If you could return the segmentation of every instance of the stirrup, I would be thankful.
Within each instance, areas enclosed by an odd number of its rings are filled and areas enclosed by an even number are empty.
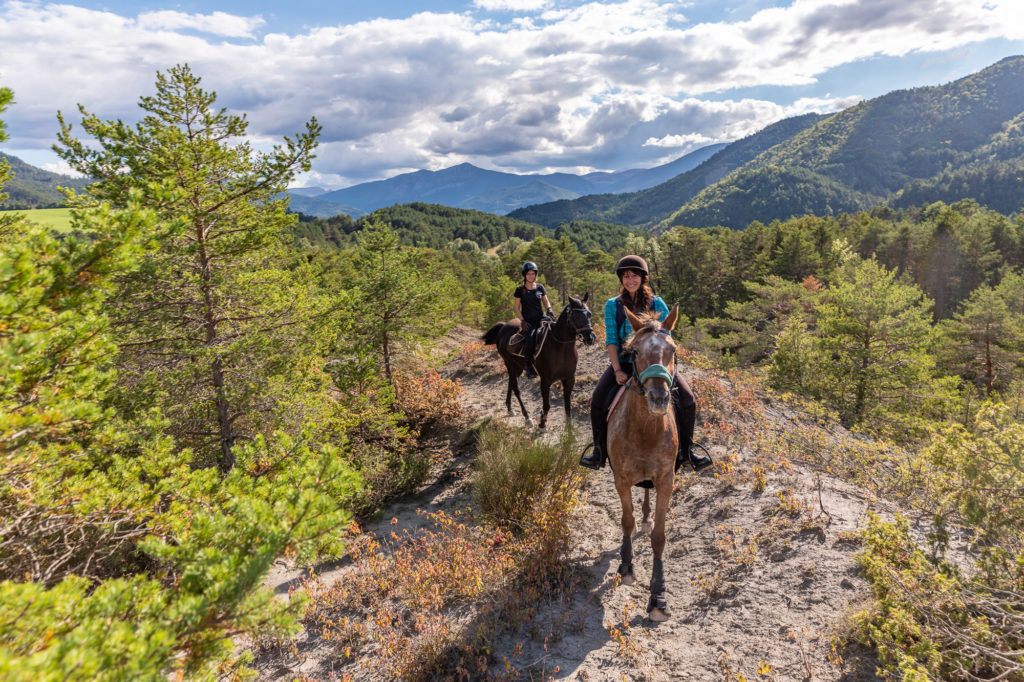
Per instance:
[[[583,448],[579,462],[579,465],[594,470],[599,470],[604,467],[605,459],[596,448],[595,443],[591,442]],[[588,449],[592,451],[590,455],[586,455]]]
[[[675,471],[678,471],[684,463],[688,463],[695,472],[699,472],[713,465],[713,460],[705,447],[698,443],[691,443],[690,448],[684,454],[681,450],[677,455]],[[694,453],[694,448],[700,448],[705,454],[699,456]]]

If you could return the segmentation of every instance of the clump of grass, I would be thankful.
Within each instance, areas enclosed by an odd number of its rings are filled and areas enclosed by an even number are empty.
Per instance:
[[[571,431],[565,431],[558,444],[550,444],[534,438],[529,433],[491,421],[479,434],[477,459],[473,480],[473,495],[478,512],[491,524],[522,533],[532,521],[538,521],[538,514],[565,514],[575,507],[586,472],[577,465],[576,441]]]

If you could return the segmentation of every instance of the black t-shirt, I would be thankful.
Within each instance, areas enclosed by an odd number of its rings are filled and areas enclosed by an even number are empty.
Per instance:
[[[543,316],[542,298],[547,294],[543,284],[537,283],[534,289],[530,290],[523,285],[519,285],[514,292],[514,298],[521,298],[521,311],[524,319],[533,324],[539,324]]]

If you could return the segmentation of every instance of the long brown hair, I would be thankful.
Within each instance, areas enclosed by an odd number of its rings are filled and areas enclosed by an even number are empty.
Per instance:
[[[621,283],[620,277],[620,284],[619,297],[625,307],[629,308],[634,314],[647,313],[654,296],[652,291],[648,283],[650,278],[645,274],[641,273],[642,281],[641,287],[637,291],[637,300],[633,300],[633,298]]]

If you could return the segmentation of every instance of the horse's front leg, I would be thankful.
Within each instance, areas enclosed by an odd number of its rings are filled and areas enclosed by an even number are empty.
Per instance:
[[[511,399],[513,391],[512,387],[513,379],[511,373],[511,368],[507,368],[509,373],[508,378],[506,398],[505,405],[506,403],[506,408],[507,416],[511,418],[512,414]]]
[[[621,562],[618,571],[623,585],[632,585],[635,581],[635,575],[633,565],[633,551],[631,538],[635,527],[635,520],[632,505],[632,495],[631,486],[627,483],[623,483],[616,481],[616,489],[619,495],[622,509],[621,525],[623,534],[623,538],[620,552]]]
[[[650,518],[651,507],[650,500],[651,488],[644,488],[644,496],[642,506],[642,513],[641,530],[648,533],[651,529],[651,516]]]
[[[656,496],[654,526],[651,536],[653,557],[653,562],[651,582],[651,593],[647,609],[649,618],[654,621],[659,622],[668,620],[672,614],[667,598],[662,557],[666,541],[665,528],[667,512],[671,499],[674,475],[670,472],[661,477],[656,485]]]
[[[540,430],[546,428],[548,414],[550,409],[550,392],[551,382],[548,380],[542,377],[541,382],[542,408],[542,415],[540,419],[539,426]]]
[[[531,417],[529,416],[521,397],[520,390],[518,384],[517,377],[510,375],[509,376],[509,390],[514,394],[517,399],[524,418],[527,425],[532,426],[533,424]],[[510,416],[511,414],[510,397],[507,402]]]
[[[571,396],[574,385],[574,377],[567,378],[562,378],[563,399],[564,403],[565,419],[566,426],[571,430],[572,426],[571,417]]]

